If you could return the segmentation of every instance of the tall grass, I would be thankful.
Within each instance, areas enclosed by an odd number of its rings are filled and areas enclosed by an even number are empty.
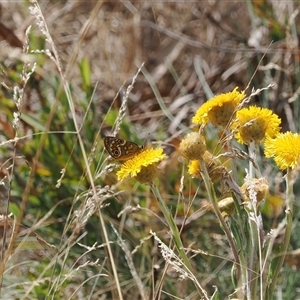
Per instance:
[[[29,9],[33,23],[26,31],[22,55],[15,57],[12,53],[6,61],[1,56],[1,141],[1,215],[2,237],[1,260],[1,299],[226,299],[297,299],[299,275],[293,270],[298,268],[298,205],[297,170],[284,173],[269,159],[265,157],[261,146],[254,149],[237,143],[229,127],[222,133],[211,124],[204,129],[189,125],[197,108],[215,93],[227,92],[235,87],[246,88],[247,98],[243,105],[255,104],[270,108],[282,118],[282,130],[298,130],[298,57],[293,42],[297,35],[297,12],[292,1],[285,4],[285,23],[273,4],[266,9],[260,3],[218,3],[224,8],[192,3],[111,3],[99,1],[95,3],[55,3],[49,16],[43,2],[31,1]],[[151,184],[141,184],[132,177],[119,182],[115,175],[121,163],[109,159],[100,137],[104,134],[114,135],[147,146],[162,146],[168,156],[159,166],[158,178]],[[179,142],[186,134],[197,131],[205,135],[207,149],[214,159],[209,165],[200,159],[201,171],[195,179],[189,174],[188,163],[178,151]],[[240,187],[252,178],[266,179],[270,194],[258,203],[258,193],[253,184],[248,186],[251,201],[246,202]],[[83,22],[79,13],[70,28],[77,35],[72,45],[60,45],[64,30],[68,31],[68,13],[78,11],[87,17]],[[261,43],[257,36],[267,29],[275,42],[249,46],[242,33],[247,30],[256,43]],[[241,13],[242,6],[247,13],[247,22],[234,32],[231,12]],[[60,15],[56,22],[66,22],[66,27],[57,26],[50,19]],[[217,181],[211,178],[217,170]],[[218,12],[223,19],[218,23]],[[78,29],[77,17],[82,26]]]

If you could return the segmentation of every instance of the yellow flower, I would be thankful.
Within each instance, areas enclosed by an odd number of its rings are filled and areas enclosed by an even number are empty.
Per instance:
[[[279,133],[281,120],[278,116],[268,109],[254,106],[250,106],[249,108],[244,108],[236,112],[236,119],[231,127],[234,130],[236,130],[235,136],[239,143],[244,144],[250,144],[251,142],[255,142],[255,144],[259,144],[264,138],[268,136],[272,138]]]
[[[156,175],[156,166],[160,161],[166,157],[161,148],[156,149],[147,149],[138,154],[138,155],[122,164],[120,169],[117,173],[118,180],[122,180],[129,176],[135,178],[139,181],[143,183],[149,183],[153,180]]]
[[[192,177],[199,178],[201,177],[201,173],[200,173],[201,171],[200,164],[198,160],[191,160],[189,163],[188,168],[188,172]]]
[[[209,174],[211,181],[214,182],[219,181],[226,172],[226,168],[222,165],[220,160],[215,158],[210,152],[206,150],[201,159],[203,160],[205,164]],[[188,173],[194,178],[202,178],[201,168],[200,165],[199,160],[192,160],[189,162],[188,169]]]
[[[233,116],[237,108],[240,103],[246,96],[244,92],[238,92],[236,87],[232,92],[221,94],[209,100],[202,105],[197,111],[194,117],[192,119],[193,124],[206,124],[210,121],[213,125],[218,126],[226,126]]]
[[[282,170],[289,168],[293,169],[299,164],[300,152],[300,134],[289,132],[284,133],[280,133],[273,139],[267,138],[265,142],[265,148],[264,152],[266,157],[274,157],[274,159],[279,168]]]

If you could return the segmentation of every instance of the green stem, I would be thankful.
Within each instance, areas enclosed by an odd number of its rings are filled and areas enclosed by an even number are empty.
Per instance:
[[[289,168],[285,177],[286,179],[286,218],[285,217],[286,224],[286,228],[282,250],[282,253],[279,260],[271,280],[269,287],[267,289],[266,294],[266,299],[273,299],[273,295],[276,285],[278,277],[284,262],[289,244],[292,230],[293,207],[294,199],[293,186],[294,182],[290,171]]]
[[[230,231],[220,211],[218,206],[218,202],[212,186],[206,166],[204,161],[200,160],[199,162],[201,167],[202,175],[208,195],[214,211],[219,221],[222,226],[222,228],[226,235],[230,246],[234,256],[234,258],[236,265],[238,277],[240,278],[241,274],[241,265],[237,249],[236,248],[235,244]]]
[[[251,199],[248,204],[248,218],[250,230],[251,242],[248,271],[247,295],[248,300],[255,299],[257,290],[257,280],[262,277],[257,277],[257,263],[258,257],[257,255],[260,243],[260,231],[257,213],[257,199]],[[251,159],[256,160],[256,147],[254,142],[251,142],[249,146],[249,155]],[[249,159],[249,178],[255,178],[255,169],[252,161]],[[262,292],[262,285],[261,290]]]
[[[254,214],[254,212],[249,212],[249,220],[251,239],[251,250],[249,260],[248,275],[247,294],[247,299],[252,300],[250,299],[255,299],[257,284],[257,279],[255,279],[255,277],[257,278],[257,252],[258,246],[257,244],[259,237],[257,233],[258,230],[256,222],[250,215],[251,213]]]
[[[159,206],[167,222],[170,227],[175,245],[176,248],[185,266],[191,274],[193,274],[192,270],[193,270],[189,260],[184,250],[184,248],[181,240],[179,231],[176,225],[173,217],[170,211],[164,202],[162,198],[160,193],[155,184],[150,184],[150,185],[152,192],[158,201]],[[208,300],[209,298],[207,295],[206,291],[200,286],[199,282],[194,281],[194,283],[197,289],[203,298]],[[192,276],[196,279],[194,275]]]

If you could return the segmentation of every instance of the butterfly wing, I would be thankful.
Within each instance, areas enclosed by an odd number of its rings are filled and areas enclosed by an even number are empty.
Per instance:
[[[119,138],[107,136],[105,136],[104,139],[104,145],[109,154],[115,159],[120,161],[125,160],[127,160],[135,156],[140,153],[143,149],[144,147],[136,144],[132,142],[124,140]]]

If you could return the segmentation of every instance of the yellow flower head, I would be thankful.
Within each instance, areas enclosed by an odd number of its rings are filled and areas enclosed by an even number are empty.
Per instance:
[[[152,182],[156,175],[156,166],[160,161],[166,157],[161,148],[156,149],[147,149],[138,154],[138,155],[122,164],[120,169],[117,173],[118,180],[122,180],[129,176],[135,178],[139,181],[143,183],[148,183]]]
[[[233,116],[237,108],[240,103],[246,96],[244,92],[238,92],[236,87],[232,92],[221,94],[209,100],[202,105],[197,111],[195,115],[192,119],[192,122],[199,125],[206,124],[210,121],[213,125],[218,126],[226,126]]]
[[[255,144],[259,144],[266,136],[272,137],[276,136],[279,132],[280,128],[281,119],[269,109],[253,106],[248,107],[250,108],[244,108],[238,111],[237,110],[236,119],[231,128],[236,131],[235,136],[240,144],[250,144],[251,142],[255,142]]]
[[[300,134],[289,132],[284,133],[280,133],[273,139],[267,138],[265,142],[265,148],[264,152],[266,157],[274,157],[274,159],[279,168],[282,170],[289,168],[293,169],[299,164],[300,154]]]
[[[222,165],[220,160],[215,158],[210,152],[206,150],[201,159],[203,160],[205,164],[212,182],[216,182],[219,181],[226,172],[226,168]],[[194,178],[202,178],[201,168],[200,165],[199,160],[192,160],[189,162],[188,169],[188,173]]]
[[[198,160],[191,160],[189,163],[188,168],[188,172],[192,177],[199,178],[201,177],[201,169],[200,164]]]

